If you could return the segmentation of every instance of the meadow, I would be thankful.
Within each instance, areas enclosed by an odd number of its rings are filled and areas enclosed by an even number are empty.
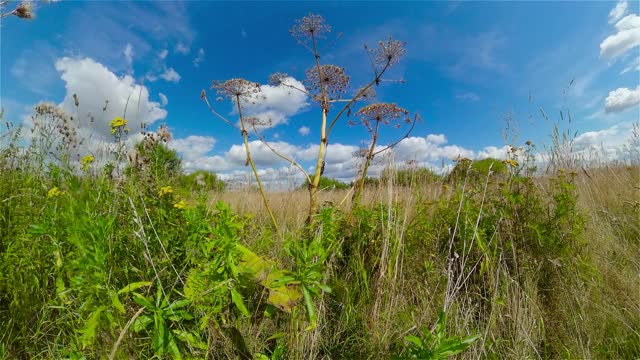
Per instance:
[[[640,355],[639,261],[640,245],[639,166],[608,161],[589,167],[557,168],[544,175],[523,154],[527,151],[514,152],[511,160],[460,161],[449,176],[438,176],[425,169],[394,169],[392,162],[382,178],[366,182],[361,203],[352,207],[351,190],[328,185],[320,190],[320,211],[309,222],[307,189],[267,194],[279,229],[275,230],[257,187],[227,192],[215,175],[183,175],[178,157],[159,136],[148,136],[139,145],[137,158],[119,170],[88,157],[75,162],[62,145],[46,140],[57,132],[36,131],[28,145],[18,140],[22,128],[4,130],[0,161],[0,355],[4,358],[230,358],[253,359],[373,358],[437,359],[455,355],[459,358],[588,358],[633,359]]]
[[[187,174],[177,153],[170,148],[171,134],[167,128],[129,130],[126,111],[108,122],[111,137],[100,152],[90,150],[77,122],[84,120],[49,102],[36,105],[31,123],[15,124],[5,120],[0,137],[0,359],[409,359],[640,359],[640,124],[636,123],[626,145],[617,156],[588,156],[574,148],[572,132],[556,125],[546,147],[509,140],[504,159],[455,159],[451,170],[436,173],[415,163],[395,163],[392,148],[409,135],[420,118],[394,103],[355,104],[370,101],[385,72],[404,55],[404,43],[390,38],[369,49],[374,77],[348,97],[349,79],[342,68],[321,63],[315,40],[330,29],[322,17],[312,14],[296,22],[290,33],[315,56],[302,90],[316,106],[320,136],[316,164],[307,169],[270,147],[273,152],[301,172],[302,183],[290,191],[267,191],[250,151],[248,138],[264,140],[260,119],[243,116],[243,105],[260,98],[260,85],[240,78],[213,83],[212,90],[235,106],[238,119],[228,120],[210,105],[207,90],[200,97],[212,114],[240,132],[253,178],[250,186],[233,189],[214,173],[199,171]],[[353,156],[360,160],[353,182],[347,184],[323,176],[329,134],[343,113],[352,114],[352,120],[369,132],[368,146]],[[386,125],[402,128],[403,137],[382,147],[377,142]],[[275,73],[270,84],[300,90],[287,74]],[[73,95],[76,109],[84,94]],[[372,169],[382,163],[385,170],[376,174]]]

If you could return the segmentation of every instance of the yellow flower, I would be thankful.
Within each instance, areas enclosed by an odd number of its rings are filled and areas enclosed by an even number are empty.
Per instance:
[[[504,162],[502,163],[510,165],[512,167],[517,167],[519,164],[516,160],[512,159],[507,159],[502,161]]]
[[[115,117],[109,124],[111,128],[111,133],[114,134],[120,129],[126,126],[127,124],[127,120],[126,120],[121,117]]]
[[[89,169],[91,162],[92,164],[95,160],[95,159],[93,155],[85,155],[81,160],[81,167],[83,171],[87,171]]]
[[[62,192],[58,187],[52,187],[48,192],[47,197],[50,198],[56,197],[63,194],[63,190]]]
[[[159,192],[159,196],[162,196],[173,193],[174,192],[171,186],[164,186],[166,187],[162,187]]]
[[[186,202],[183,200],[181,200],[179,201],[173,205],[174,208],[181,209],[185,209],[187,206]]]

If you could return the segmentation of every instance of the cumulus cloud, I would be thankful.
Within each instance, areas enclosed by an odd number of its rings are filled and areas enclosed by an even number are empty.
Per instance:
[[[310,128],[306,126],[303,126],[299,128],[298,131],[300,135],[305,136],[309,135],[310,131]]]
[[[613,60],[618,58],[635,47],[640,46],[640,17],[635,14],[631,14],[624,17],[615,24],[616,33],[606,38],[600,45],[600,53],[601,57]]]
[[[619,20],[627,13],[628,7],[628,2],[626,0],[622,1],[619,1],[614,8],[610,11],[609,16],[609,23],[612,24],[616,23]]]
[[[605,111],[608,113],[614,113],[621,112],[628,109],[640,104],[640,85],[636,89],[620,88],[610,92],[605,100]]]
[[[200,65],[204,60],[205,56],[205,52],[203,48],[200,48],[198,51],[197,56],[193,59],[193,63],[195,67],[199,67]]]
[[[280,124],[287,123],[289,118],[303,110],[308,104],[307,95],[297,90],[292,89],[287,86],[293,86],[300,89],[305,90],[304,84],[292,77],[288,77],[283,80],[283,84],[277,86],[267,85],[261,85],[261,92],[264,97],[258,99],[252,103],[246,104],[243,111],[247,116],[256,117],[261,120],[269,122],[269,127],[274,127]]]
[[[185,138],[175,139],[169,142],[169,147],[182,155],[187,160],[195,160],[205,156],[213,149],[216,142],[215,138],[207,136],[197,136],[193,135]]]
[[[158,95],[161,101],[161,106],[166,106],[168,103],[168,99],[166,95],[162,93],[159,93]]]
[[[180,81],[181,77],[180,74],[171,67],[165,69],[165,70],[162,74],[158,75],[163,79],[167,81],[176,83]]]
[[[115,116],[123,116],[127,107],[126,118],[130,129],[139,129],[142,123],[149,125],[167,117],[167,113],[160,104],[149,100],[149,90],[144,86],[137,84],[131,76],[118,77],[103,65],[90,58],[72,58],[64,57],[55,62],[55,66],[65,84],[66,94],[61,106],[69,113],[74,114],[76,110],[73,95],[77,94],[79,102],[77,112],[81,121],[85,120],[84,129],[102,138],[111,138],[109,123]],[[89,123],[86,119],[88,114],[92,114],[93,122]],[[105,109],[105,101],[109,102]]]
[[[169,52],[168,49],[162,49],[158,54],[158,58],[162,60],[163,60],[167,57]]]

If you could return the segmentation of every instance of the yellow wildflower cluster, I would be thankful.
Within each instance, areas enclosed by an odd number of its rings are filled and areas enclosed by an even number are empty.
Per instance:
[[[171,186],[165,186],[161,188],[158,194],[162,197],[163,196],[170,194],[171,194],[174,192]]]
[[[83,171],[87,171],[92,163],[96,160],[95,159],[93,155],[85,155],[81,160],[81,167]]]
[[[127,120],[126,120],[121,117],[115,117],[109,124],[111,128],[111,133],[114,134],[120,129],[126,126],[127,124]]]
[[[503,163],[511,166],[512,167],[517,167],[519,164],[516,160],[512,159],[505,159],[507,160],[503,160]]]
[[[183,200],[181,200],[179,201],[173,205],[173,207],[181,210],[186,208],[187,207],[187,203]]]
[[[57,187],[52,187],[48,192],[47,197],[49,198],[53,198],[61,195],[64,193]]]

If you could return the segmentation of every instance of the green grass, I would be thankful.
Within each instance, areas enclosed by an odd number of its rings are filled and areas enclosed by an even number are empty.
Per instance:
[[[112,166],[93,163],[82,171],[71,161],[54,161],[42,155],[42,140],[25,149],[10,140],[0,151],[0,358],[236,358],[247,359],[374,358],[433,359],[454,356],[461,358],[581,358],[632,359],[640,357],[639,259],[640,247],[640,204],[637,197],[638,167],[610,166],[576,172],[568,170],[544,177],[529,176],[524,162],[515,167],[504,163],[483,164],[459,170],[453,182],[426,171],[402,172],[364,190],[371,196],[352,212],[328,201],[311,227],[278,218],[284,228],[274,233],[259,202],[240,209],[214,200],[224,188],[214,175],[182,175],[174,154],[159,141],[138,146],[140,161],[132,162],[121,176]],[[242,202],[258,200],[252,193],[226,193]],[[304,195],[288,203],[304,212]],[[325,195],[342,197],[344,191],[324,189]]]

